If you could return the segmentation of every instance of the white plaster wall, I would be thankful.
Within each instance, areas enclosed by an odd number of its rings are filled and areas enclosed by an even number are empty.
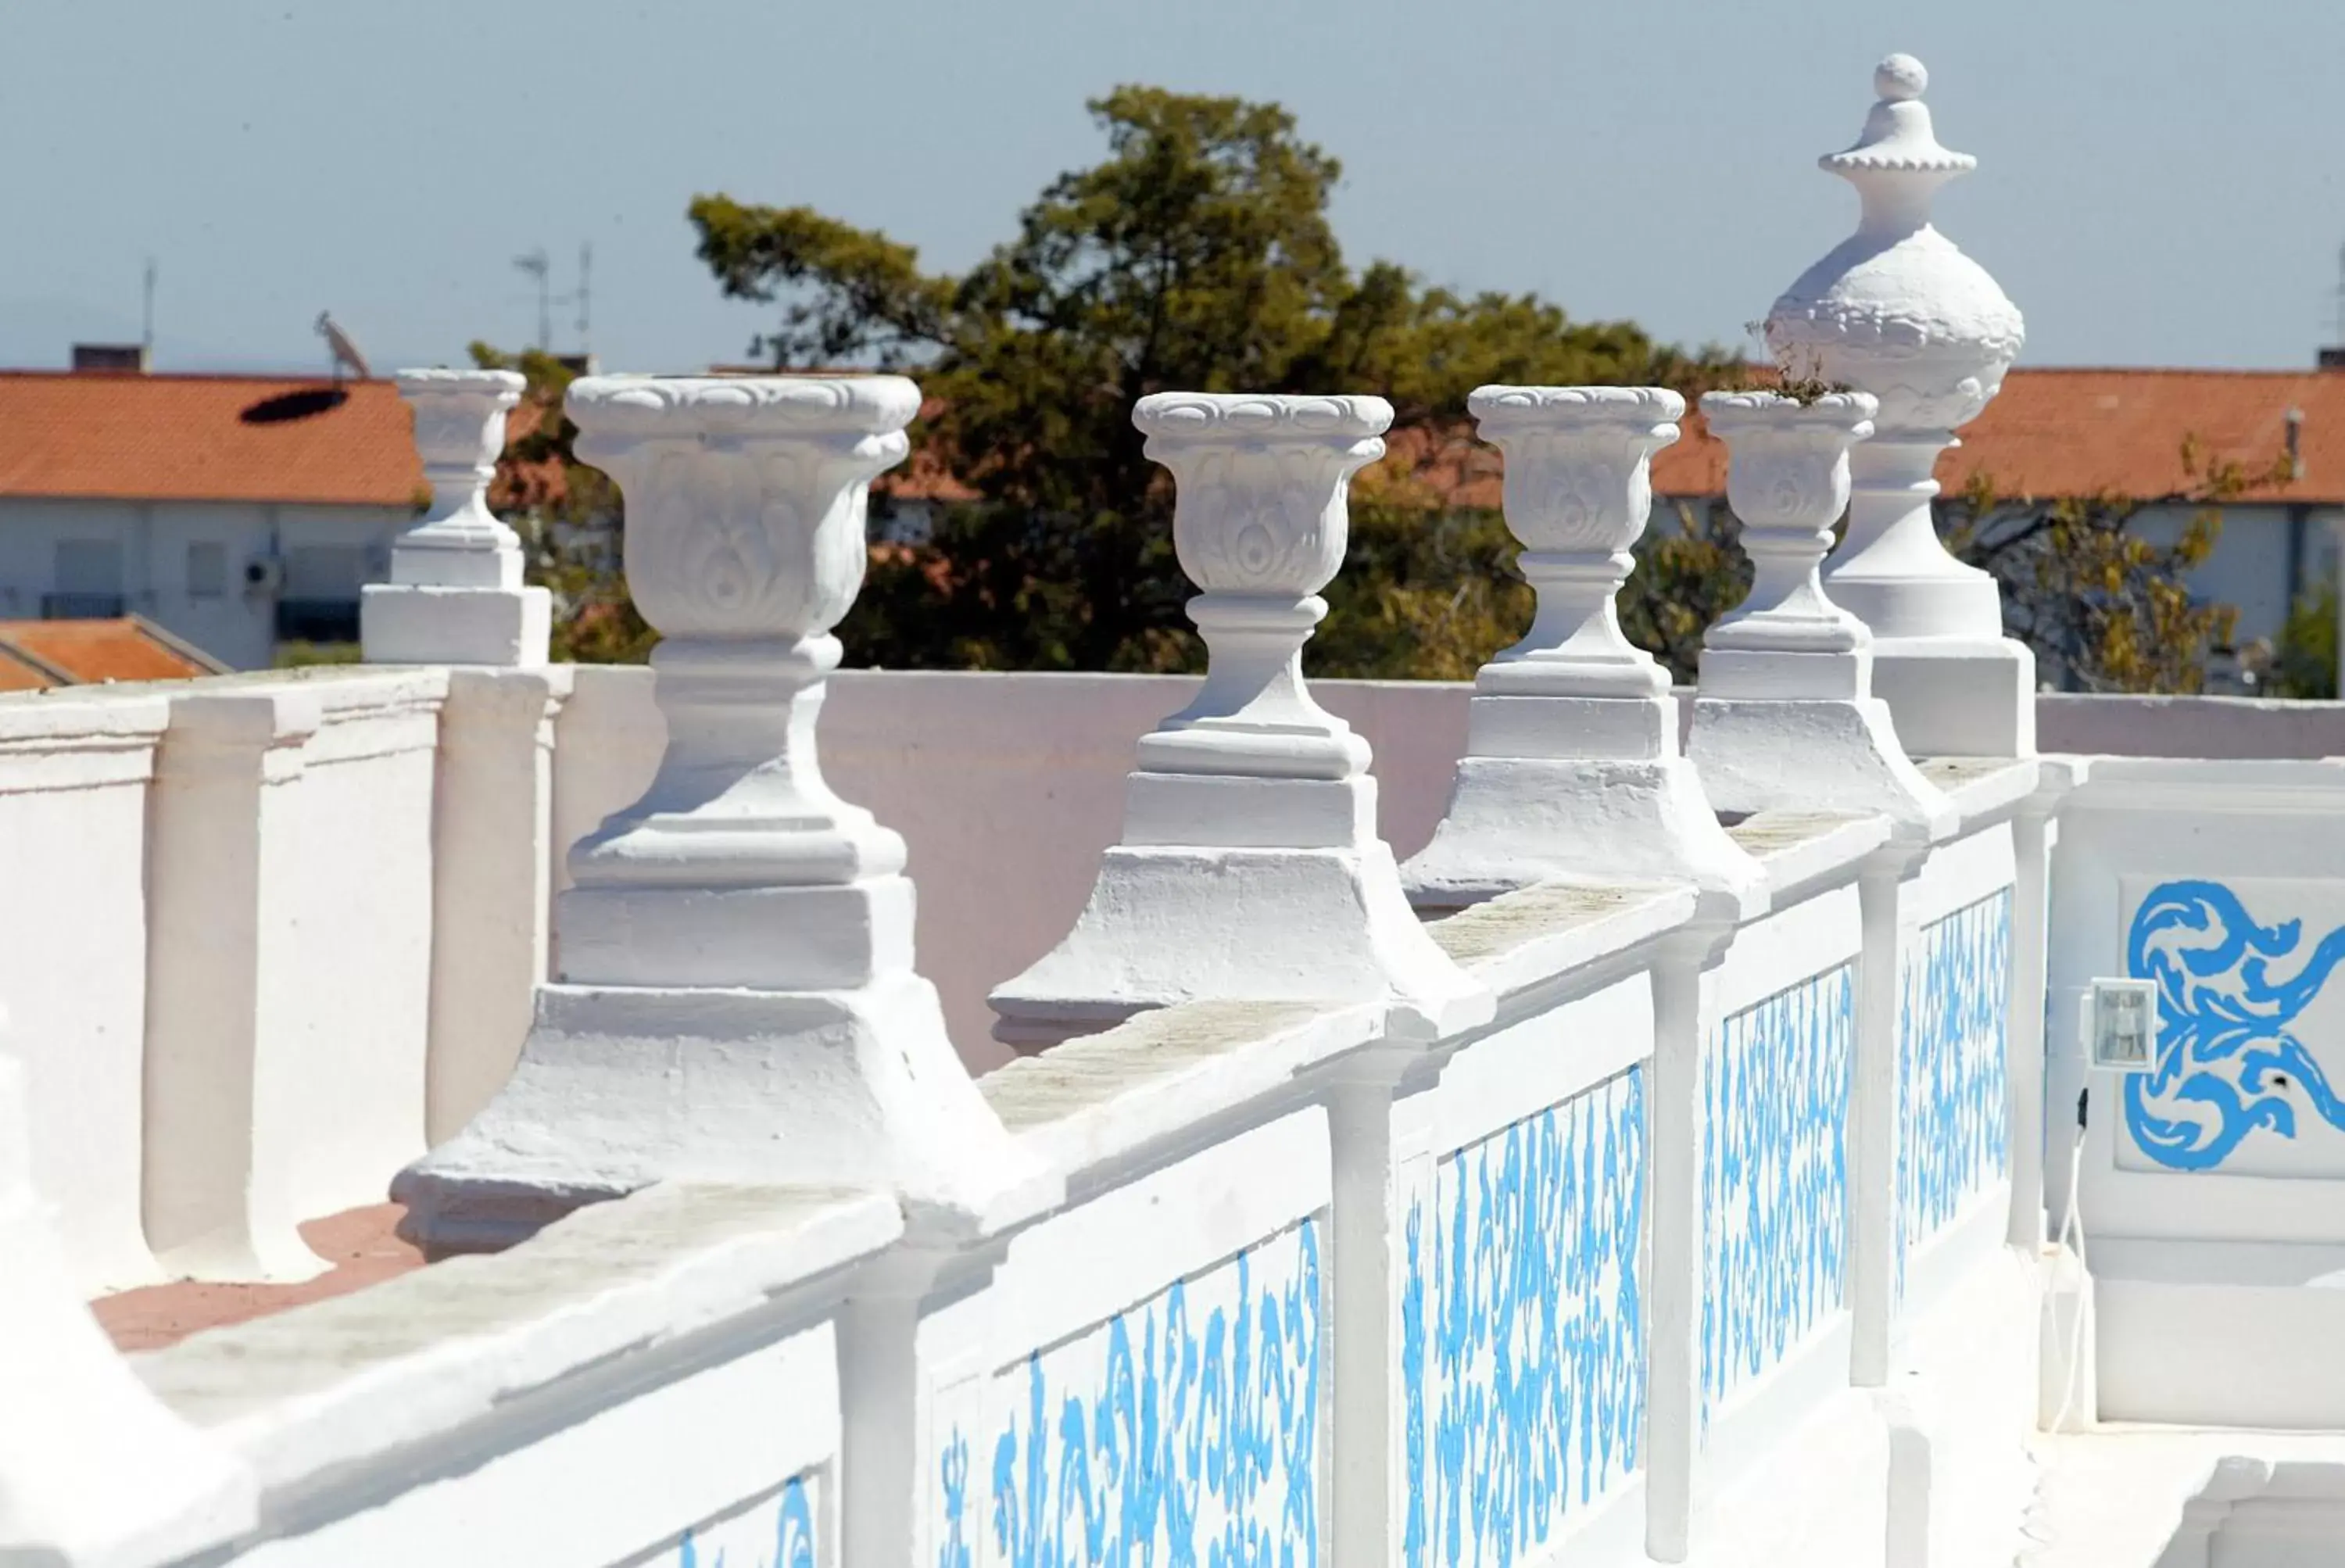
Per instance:
[[[808,1492],[817,1563],[836,1562],[835,1503],[827,1482],[840,1441],[838,1373],[833,1331],[823,1323],[716,1365],[655,1381],[634,1396],[478,1451],[417,1456],[421,1480],[379,1507],[346,1512],[305,1533],[267,1543],[235,1559],[254,1568],[350,1568],[356,1564],[527,1564],[547,1568],[602,1568],[608,1563],[667,1568],[685,1561],[715,1568],[726,1541],[756,1544],[757,1551],[723,1555],[724,1563],[784,1563],[774,1552],[777,1489],[794,1478]],[[696,1536],[687,1560],[682,1540],[688,1531]]]
[[[446,692],[446,672],[380,672],[318,683],[322,722],[307,745],[295,843],[279,868],[299,880],[296,930],[261,935],[298,943],[299,960],[267,971],[278,983],[296,989],[287,1009],[300,1044],[276,1058],[284,1077],[260,1094],[280,1095],[283,1113],[320,1131],[301,1138],[290,1169],[308,1217],[382,1200],[391,1175],[424,1151],[433,894],[433,798],[438,708]]]
[[[1195,681],[1179,677],[856,670],[835,676],[819,728],[823,768],[836,789],[905,836],[919,898],[919,964],[939,988],[950,1032],[965,1060],[981,1071],[1008,1058],[991,1040],[986,993],[1045,953],[1073,923],[1091,886],[1101,854],[1121,837],[1123,786],[1137,738],[1187,701]],[[2045,750],[2137,755],[2264,757],[2345,755],[2345,705],[2242,700],[2047,696],[2039,698],[2040,743]],[[1379,792],[1379,829],[1401,859],[1422,848],[1446,808],[1452,773],[1465,742],[1467,683],[1314,681],[1312,692],[1370,740]],[[665,736],[645,667],[580,666],[576,690],[558,721],[555,769],[556,889],[566,848],[648,784]]]
[[[140,1228],[142,1054],[146,952],[143,843],[147,783],[166,706],[152,695],[106,693],[59,698],[33,695],[0,698],[0,993],[9,1017],[9,1046],[25,1065],[33,1181],[56,1212],[69,1268],[90,1292],[146,1283],[157,1276]]]

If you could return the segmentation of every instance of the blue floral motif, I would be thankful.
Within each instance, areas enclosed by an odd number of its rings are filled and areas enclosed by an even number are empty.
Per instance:
[[[1844,963],[1722,1021],[1705,1056],[1703,1073],[1702,1189],[1705,1235],[1702,1374],[1706,1414],[1732,1390],[1769,1369],[1815,1325],[1842,1306],[1848,1205],[1846,1126],[1853,1049],[1854,994],[1853,965]]]
[[[1569,1511],[1602,1495],[1637,1467],[1646,1395],[1640,1243],[1645,1196],[1645,1072],[1640,1065],[1449,1156],[1436,1170],[1432,1257],[1423,1256],[1424,1205],[1413,1204],[1406,1227],[1408,1267],[1401,1302],[1405,1440],[1412,1483],[1403,1542],[1405,1561],[1419,1568],[1433,1552],[1441,1564],[1512,1565],[1557,1535]]]
[[[1013,1412],[995,1442],[992,1482],[995,1546],[1008,1568],[1140,1568],[1204,1563],[1233,1568],[1311,1568],[1318,1562],[1317,1453],[1320,1415],[1320,1264],[1316,1226],[1307,1220],[1207,1275],[1181,1284],[1105,1323],[1081,1340],[1030,1357],[1023,1365],[1022,1420]],[[1213,1305],[1201,1328],[1193,1320],[1190,1298],[1222,1295],[1234,1272],[1234,1308]],[[1091,1378],[1099,1336],[1105,1339],[1104,1375]],[[1079,1385],[1053,1391],[1061,1379]]]
[[[2006,1039],[2011,952],[2011,891],[2006,888],[1929,924],[1908,952],[1900,981],[1897,1288],[1902,1296],[1908,1252],[1954,1217],[1964,1201],[1986,1186],[2005,1170],[2008,1148]]]
[[[2282,1078],[2300,1088],[2304,1101],[2325,1123],[2345,1130],[2345,1107],[2320,1064],[2289,1027],[2316,998],[2345,955],[2345,927],[2328,932],[2289,975],[2274,977],[2272,964],[2296,955],[2303,939],[2299,920],[2260,925],[2232,890],[2210,881],[2177,881],[2156,887],[2137,911],[2127,940],[2128,973],[2156,982],[2159,1004],[2157,1060],[2150,1074],[2128,1075],[2125,1087],[2126,1123],[2137,1145],[2153,1160],[2174,1170],[2215,1169],[2258,1127],[2291,1140],[2297,1134],[2295,1105]]]
[[[937,1568],[971,1568],[972,1555],[966,1533],[970,1451],[967,1438],[956,1426],[939,1461],[939,1481],[943,1499],[944,1526]]]
[[[722,1545],[704,1564],[699,1532],[687,1530],[678,1542],[674,1568],[816,1568],[817,1552],[811,1502],[803,1478],[791,1478],[774,1498],[773,1551],[769,1556],[760,1549],[753,1559],[732,1558]],[[748,1537],[757,1511],[748,1511],[703,1528],[705,1533],[737,1543]]]

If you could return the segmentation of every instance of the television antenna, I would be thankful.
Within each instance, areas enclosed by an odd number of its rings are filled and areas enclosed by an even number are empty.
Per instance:
[[[551,264],[547,251],[542,246],[513,259],[513,267],[534,280],[538,297],[538,327],[535,346],[540,352],[549,352],[551,348],[551,316],[552,298],[550,282]]]
[[[575,323],[578,353],[583,356],[591,352],[591,288],[592,242],[582,242],[579,253],[577,283],[574,293],[563,297],[563,302],[574,304],[576,309]]]
[[[340,383],[342,371],[347,368],[362,380],[370,378],[371,373],[364,357],[354,342],[332,319],[329,311],[321,311],[315,323],[315,331],[326,340],[333,358],[335,383]]]
[[[2345,345],[2345,247],[2340,247],[2339,253],[2339,280],[2333,292],[2334,305],[2331,320],[2334,341],[2340,345]]]
[[[157,269],[155,259],[148,257],[145,262],[142,283],[142,327],[141,348],[151,355],[154,342],[155,300]]]

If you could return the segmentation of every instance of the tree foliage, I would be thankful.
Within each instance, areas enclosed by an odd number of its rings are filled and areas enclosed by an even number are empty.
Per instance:
[[[2187,482],[2179,494],[2155,504],[2108,493],[2042,501],[2002,496],[1990,474],[1976,474],[1950,511],[1944,530],[1955,555],[1990,572],[2001,586],[2006,629],[2035,650],[2043,674],[2077,690],[2188,694],[2203,689],[2210,652],[2231,647],[2237,607],[2192,595],[2185,577],[2208,558],[2221,533],[2222,505],[2267,478],[2285,477],[2285,460],[2268,473],[2232,461],[2211,460],[2196,441],[2186,439],[2181,454]],[[2170,540],[2139,524],[2151,505],[2190,508]]]
[[[577,372],[561,359],[535,348],[512,353],[475,341],[468,350],[478,369],[519,371],[526,381],[522,402],[508,418],[508,441],[491,489],[491,504],[514,519],[527,555],[528,581],[549,588],[553,599],[553,658],[575,662],[642,662],[657,638],[637,613],[616,565],[621,503],[616,487],[601,471],[578,462],[574,447],[578,430],[563,411],[563,395]]]
[[[1056,178],[1020,217],[1016,235],[959,277],[925,271],[912,248],[805,208],[773,209],[704,195],[689,208],[702,258],[727,295],[777,305],[780,319],[752,348],[779,369],[855,363],[916,370],[939,411],[922,434],[979,499],[942,512],[924,545],[878,554],[865,595],[842,631],[855,658],[894,665],[1126,669],[1192,668],[1201,657],[1180,610],[1190,592],[1172,555],[1170,478],[1145,458],[1129,413],[1134,402],[1154,391],[1374,392],[1392,399],[1401,427],[1463,418],[1465,393],[1485,382],[1685,382],[1717,373],[1722,360],[1678,354],[1627,323],[1585,323],[1535,295],[1457,295],[1382,260],[1355,270],[1343,257],[1326,212],[1342,169],[1276,106],[1127,86],[1089,106],[1108,142],[1104,161]],[[1502,577],[1514,551],[1496,517],[1439,521],[1413,507],[1385,513],[1366,492],[1312,663],[1324,673],[1462,674],[1518,633],[1528,591]]]

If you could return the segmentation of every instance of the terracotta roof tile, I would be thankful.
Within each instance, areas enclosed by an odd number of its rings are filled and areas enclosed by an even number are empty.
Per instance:
[[[409,415],[391,382],[367,381],[333,385],[317,381],[243,377],[0,372],[0,495],[411,506],[423,485]]]
[[[1959,492],[1977,473],[1989,475],[1999,494],[2018,498],[2112,494],[2143,502],[2173,496],[2190,487],[2181,455],[2186,439],[2196,439],[2208,461],[2230,462],[2261,473],[2285,451],[2287,411],[2300,409],[2302,477],[2290,484],[2253,485],[2240,499],[2345,505],[2345,373],[2125,369],[2015,369],[1999,394],[1939,463],[1935,473],[1945,494]],[[1716,495],[1725,489],[1726,453],[1696,412],[1688,414],[1680,442],[1655,455],[1655,490],[1665,496]]]
[[[0,690],[41,688],[65,685],[182,678],[223,673],[227,667],[140,618],[134,616],[111,619],[36,620],[0,621]]]

